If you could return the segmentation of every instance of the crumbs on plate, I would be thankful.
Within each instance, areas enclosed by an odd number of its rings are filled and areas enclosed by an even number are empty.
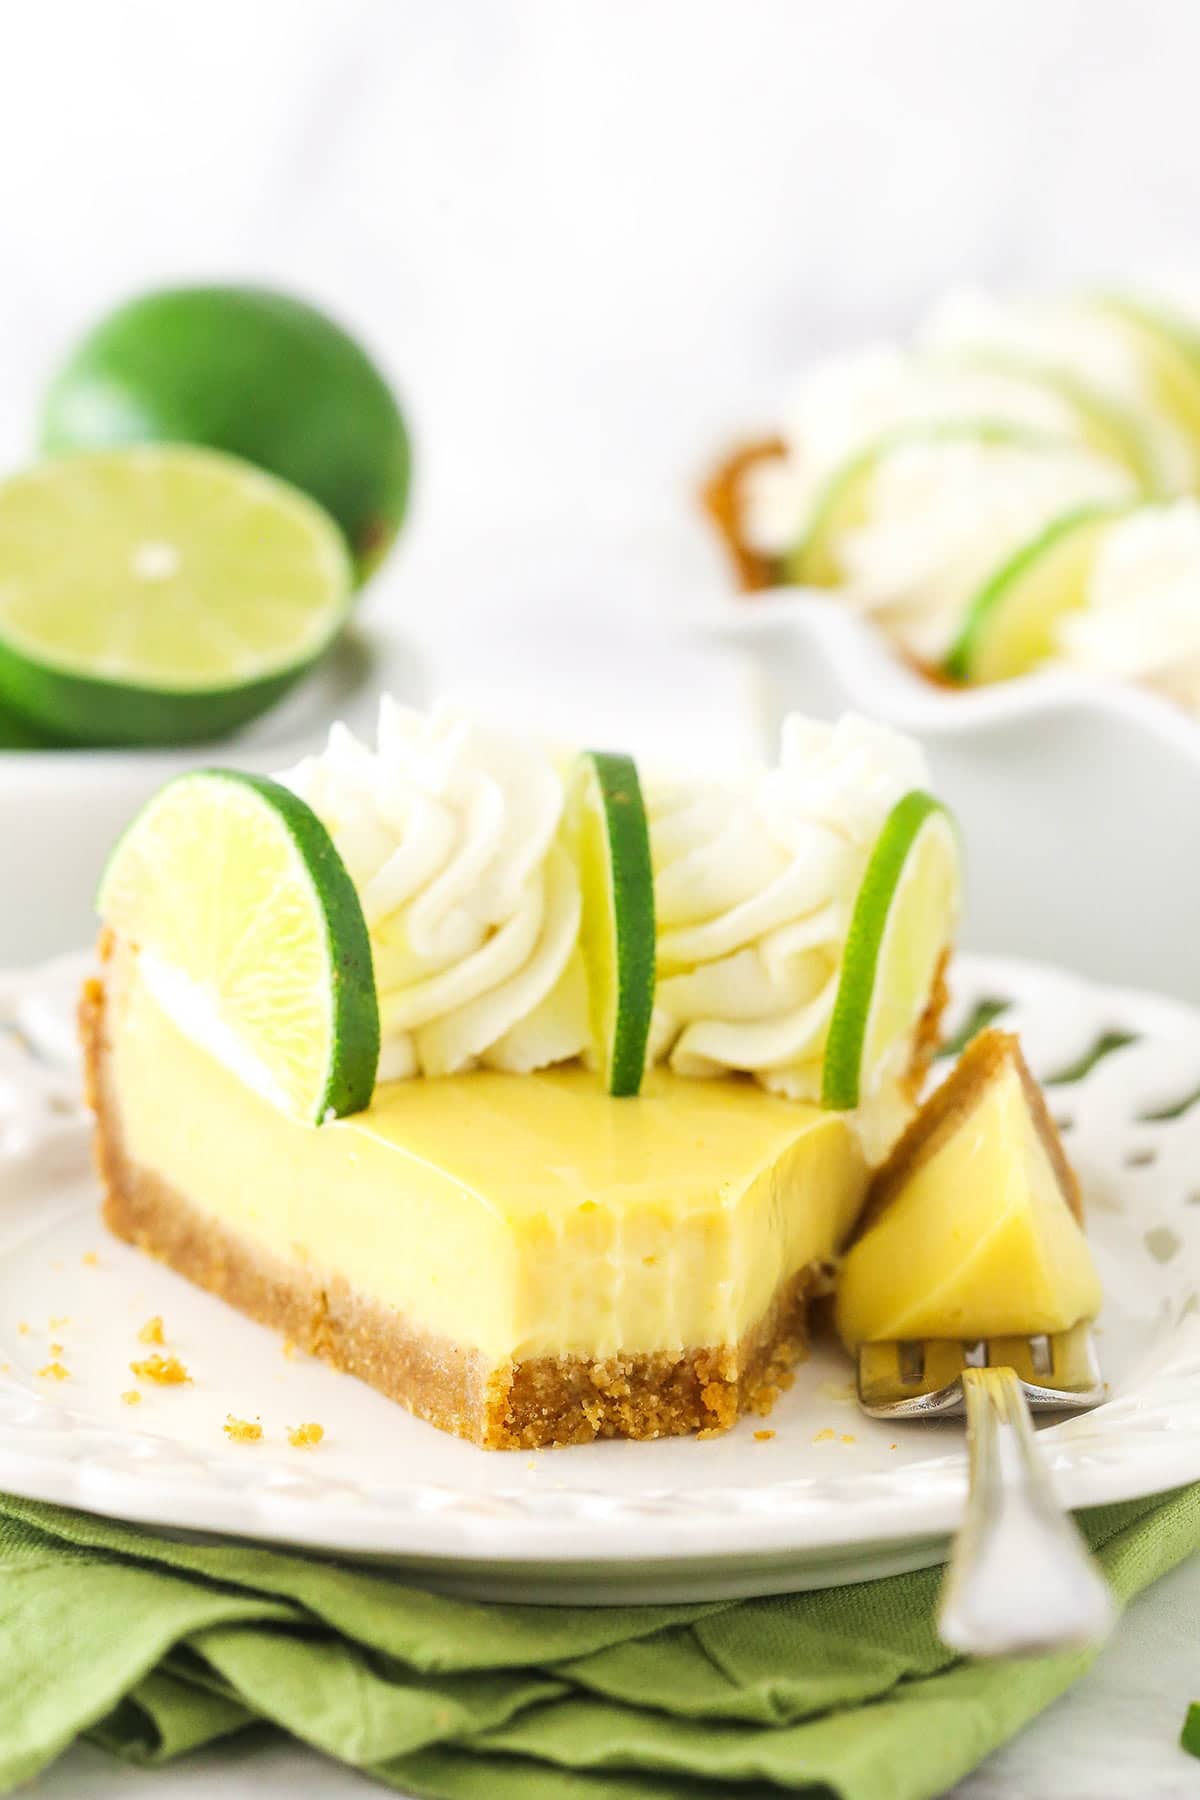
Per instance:
[[[83,1254],[81,1258],[81,1265],[87,1267],[95,1267],[99,1266],[99,1259],[97,1253],[93,1251],[88,1251]]]
[[[300,1448],[315,1447],[324,1437],[324,1427],[314,1421],[287,1428],[288,1442],[294,1447]]]
[[[54,1360],[37,1371],[39,1378],[47,1378],[60,1382],[69,1378],[69,1371],[59,1362]]]
[[[753,1437],[755,1442],[764,1442],[769,1441],[775,1438],[776,1432],[770,1429],[759,1430],[754,1432]]]
[[[138,1333],[138,1341],[148,1345],[164,1345],[163,1323],[161,1315],[155,1315],[142,1326]]]
[[[233,1442],[247,1443],[260,1441],[263,1436],[263,1429],[260,1422],[240,1419],[228,1413],[223,1429],[226,1436]]]
[[[123,1403],[130,1406],[141,1404],[143,1396],[141,1392],[136,1389],[129,1389],[122,1392],[120,1397]]]
[[[136,1376],[166,1386],[190,1382],[191,1378],[184,1364],[174,1355],[164,1356],[157,1353],[141,1361],[132,1362],[129,1367]]]
[[[838,1435],[831,1427],[826,1427],[814,1435],[812,1440],[813,1444],[836,1441]]]

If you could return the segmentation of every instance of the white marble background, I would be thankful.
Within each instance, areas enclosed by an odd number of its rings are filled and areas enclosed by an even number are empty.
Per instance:
[[[406,394],[419,449],[413,528],[370,604],[430,645],[446,677],[499,678],[557,715],[597,701],[596,668],[612,671],[608,704],[647,717],[689,699],[693,716],[736,699],[719,668],[661,657],[661,625],[721,586],[721,567],[690,512],[689,483],[729,432],[768,415],[786,374],[813,349],[904,326],[947,284],[1043,284],[1085,275],[1200,264],[1199,8],[1180,0],[652,0],[0,0],[0,464],[28,453],[37,391],[54,356],[94,311],[131,289],[173,278],[255,278],[295,285],[369,336]],[[1142,1602],[1096,1675],[968,1787],[979,1800],[1102,1800],[1119,1791],[1162,1800],[1196,1790],[1197,1775],[1171,1742],[1197,1674],[1194,1569]],[[359,1782],[289,1755],[253,1771],[224,1754],[164,1777],[125,1775],[81,1752],[36,1791],[63,1796],[366,1792]]]

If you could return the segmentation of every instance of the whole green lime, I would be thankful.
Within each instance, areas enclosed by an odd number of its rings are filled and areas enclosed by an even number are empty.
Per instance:
[[[79,343],[51,383],[43,404],[40,440],[48,451],[106,448],[144,442],[184,442],[226,451],[260,466],[307,492],[338,522],[348,541],[361,580],[379,564],[397,533],[406,510],[410,472],[409,438],[398,402],[375,363],[342,328],[318,310],[288,295],[259,288],[213,285],[170,289],[134,298],[104,318]]]

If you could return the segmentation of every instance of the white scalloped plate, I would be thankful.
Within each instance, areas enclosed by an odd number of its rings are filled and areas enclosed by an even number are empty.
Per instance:
[[[930,758],[934,788],[955,810],[966,839],[968,876],[967,944],[1062,963],[1099,979],[1176,994],[1200,1006],[1200,959],[1194,924],[1200,913],[1200,722],[1160,696],[1070,670],[1047,670],[1012,681],[963,691],[940,689],[901,662],[882,633],[827,595],[783,590],[724,602],[698,629],[741,652],[751,674],[765,754],[774,760],[781,718],[792,709],[830,717],[850,707],[920,738]]]
[[[850,1368],[835,1347],[819,1348],[767,1422],[773,1438],[756,1441],[757,1419],[720,1438],[488,1455],[421,1424],[357,1382],[306,1359],[287,1361],[278,1339],[103,1232],[78,1103],[70,1018],[82,962],[74,958],[0,984],[0,1487],[159,1527],[280,1542],[397,1562],[427,1585],[484,1597],[567,1603],[695,1599],[795,1589],[881,1575],[938,1561],[962,1511],[964,1463],[960,1426],[880,1425],[858,1416],[850,1394]],[[1045,1428],[1042,1438],[1063,1500],[1076,1507],[1144,1495],[1200,1477],[1200,1106],[1154,1119],[1200,1091],[1200,1013],[1155,997],[1093,987],[1057,971],[998,959],[964,958],[956,970],[955,1009],[961,1021],[982,1001],[1004,999],[1043,1078],[1068,1070],[1108,1032],[1137,1039],[1103,1057],[1084,1079],[1052,1086],[1052,1103],[1086,1183],[1093,1239],[1107,1295],[1099,1343],[1113,1397],[1095,1413]],[[122,1404],[141,1323],[157,1312],[194,1379],[186,1388],[150,1389],[136,1409]],[[221,1430],[227,1413],[261,1418],[266,1436],[255,1446],[228,1443]],[[317,1451],[289,1448],[286,1425],[319,1420],[327,1434]],[[36,1373],[55,1358],[70,1372],[62,1383]]]

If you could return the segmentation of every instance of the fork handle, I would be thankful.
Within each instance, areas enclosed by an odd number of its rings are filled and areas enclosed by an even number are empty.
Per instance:
[[[1019,1379],[1013,1369],[1001,1367],[967,1368],[962,1371],[968,1426],[969,1487],[965,1517],[951,1556],[939,1608],[938,1633],[947,1647],[978,1657],[1039,1654],[1102,1644],[1116,1618],[1113,1597],[1074,1524],[1056,1498]]]

